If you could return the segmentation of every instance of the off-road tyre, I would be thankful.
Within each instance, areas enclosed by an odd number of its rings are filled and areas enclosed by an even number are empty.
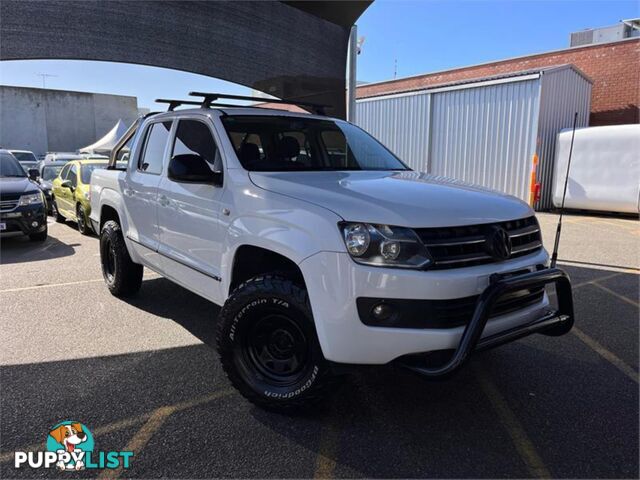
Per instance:
[[[308,296],[306,290],[285,276],[272,274],[254,277],[236,288],[225,303],[218,316],[216,342],[222,366],[230,381],[241,394],[251,402],[265,409],[287,413],[317,406],[329,393],[336,384],[336,378],[331,374],[328,362],[324,358],[318,341]]]
[[[126,297],[137,293],[141,286],[143,273],[143,266],[133,262],[128,252],[122,233],[120,225],[116,221],[110,220],[103,225],[100,236],[100,255],[103,277],[110,292],[117,297]]]
[[[42,242],[46,240],[48,236],[48,227],[46,227],[44,231],[38,233],[30,234],[29,236],[29,240],[33,242]]]
[[[87,220],[84,209],[81,204],[76,204],[76,219],[79,232],[83,235],[91,235],[91,229]]]
[[[55,221],[59,223],[63,223],[66,221],[65,217],[61,215],[59,210],[57,206],[57,201],[56,203],[55,197],[52,197],[52,215],[55,219]]]

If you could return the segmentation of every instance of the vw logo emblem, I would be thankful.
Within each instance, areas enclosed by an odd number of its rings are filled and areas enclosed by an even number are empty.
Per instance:
[[[497,260],[507,260],[511,255],[512,246],[510,237],[506,230],[497,226],[492,226],[486,238],[486,248],[488,253]]]

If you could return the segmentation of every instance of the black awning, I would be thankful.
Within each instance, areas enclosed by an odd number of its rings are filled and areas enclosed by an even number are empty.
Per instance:
[[[244,85],[284,99],[294,99],[333,106],[330,115],[345,118],[345,78],[347,45],[351,25],[372,2],[366,1],[318,2],[157,1],[71,1],[59,0],[37,1],[3,0],[0,5],[0,60],[48,59],[65,59],[111,61],[163,67],[206,75]],[[184,85],[185,95],[192,87]]]

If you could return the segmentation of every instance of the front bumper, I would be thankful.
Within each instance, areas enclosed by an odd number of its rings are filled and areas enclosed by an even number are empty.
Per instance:
[[[46,204],[41,204],[18,207],[8,212],[0,212],[0,223],[6,224],[6,229],[1,231],[0,234],[21,232],[25,235],[35,234],[44,231],[47,227]]]
[[[548,255],[543,249],[534,254],[494,264],[447,270],[420,271],[369,267],[357,264],[345,253],[321,252],[304,260],[300,266],[306,282],[319,340],[324,355],[329,361],[351,364],[385,364],[406,355],[445,350],[455,350],[459,346],[465,330],[465,325],[451,328],[392,328],[366,325],[361,321],[355,299],[363,297],[375,298],[449,300],[453,303],[462,298],[485,295],[493,275],[525,270],[533,273],[541,266],[548,266]],[[546,293],[539,302],[505,314],[492,317],[476,332],[480,340],[531,324],[545,317],[549,311],[549,303]]]
[[[504,278],[497,277],[481,295],[477,302],[474,314],[471,321],[467,324],[457,347],[449,359],[445,362],[437,366],[422,366],[414,364],[405,365],[410,369],[430,378],[440,378],[448,376],[460,369],[472,352],[484,350],[496,347],[534,333],[542,333],[555,336],[566,334],[571,330],[574,322],[574,313],[571,286],[569,278],[565,272],[556,268],[548,268],[542,270],[525,274]],[[531,288],[543,287],[549,284],[555,284],[558,298],[558,309],[548,309],[543,315],[529,323],[519,326],[481,338],[492,309],[500,297],[510,292]]]

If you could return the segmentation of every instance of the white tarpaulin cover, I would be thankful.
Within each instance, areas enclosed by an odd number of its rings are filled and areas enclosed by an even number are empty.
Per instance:
[[[583,128],[576,130],[565,204],[566,208],[632,213],[639,213],[640,179],[640,124]],[[561,204],[572,133],[570,129],[558,134],[555,165],[553,203],[558,208]]]
[[[80,153],[103,154],[109,154],[118,141],[124,134],[127,130],[127,127],[124,122],[120,119],[112,129],[103,137],[94,143],[78,150]]]

